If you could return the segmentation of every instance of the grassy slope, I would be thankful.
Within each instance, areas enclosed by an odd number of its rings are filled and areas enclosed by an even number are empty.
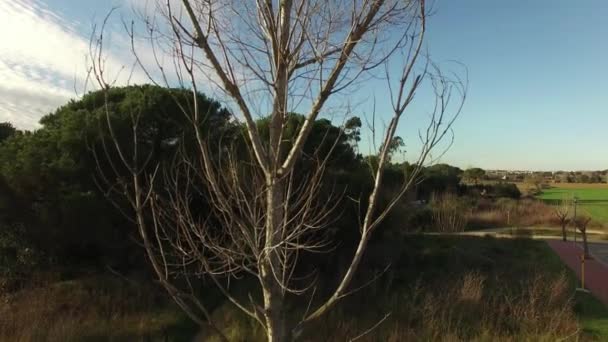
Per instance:
[[[480,258],[485,257],[500,264],[500,266],[491,265],[484,273],[495,276],[498,282],[491,286],[499,287],[499,283],[508,284],[512,286],[518,281],[522,281],[532,276],[534,272],[546,272],[553,275],[557,275],[563,272],[567,275],[571,290],[579,283],[575,274],[564,265],[559,258],[543,241],[523,239],[519,240],[489,239],[469,239],[451,238],[454,247],[472,257]],[[608,308],[588,294],[573,291],[574,301],[574,309],[587,339],[608,340]],[[480,266],[485,263],[473,262],[470,267]],[[434,241],[426,239],[428,244],[435,245]],[[468,266],[463,265],[459,272],[463,272]],[[460,255],[457,259],[463,258]]]
[[[567,336],[577,331],[576,324],[583,331],[581,340],[608,340],[608,310],[592,297],[575,294],[576,279],[544,242],[525,239],[497,239],[486,237],[463,237],[418,236],[391,240],[395,243],[372,246],[368,254],[374,259],[380,248],[393,258],[392,269],[370,286],[348,298],[327,316],[315,324],[305,337],[305,341],[345,341],[382,320],[388,312],[392,315],[361,341],[402,341],[406,340],[529,341],[553,341]],[[241,317],[237,322],[224,318],[234,314],[225,306],[220,312],[224,322],[231,322],[226,329],[233,341],[252,341],[263,340],[258,329],[253,332],[251,323]],[[565,277],[565,298],[556,300],[546,298],[546,292],[552,292],[556,281]],[[561,318],[562,328],[553,327],[564,309],[579,318]],[[359,280],[370,279],[374,267],[367,266],[367,272]],[[375,260],[377,271],[382,263]]]
[[[582,293],[578,292],[576,295],[575,309],[577,312],[583,328],[586,333],[595,337],[599,340],[604,341],[608,340],[608,309],[602,304],[589,294]]]
[[[579,208],[596,220],[604,223],[608,223],[608,188],[601,186],[603,187],[589,187],[583,188],[569,187],[558,187],[544,190],[540,197],[542,200],[557,201],[564,199],[571,199],[574,195],[578,197],[580,201]]]
[[[586,293],[574,291],[574,309],[577,315],[582,328],[587,337],[593,337],[597,340],[602,341],[608,340],[608,308],[591,295]],[[577,287],[579,282],[574,272],[567,268],[556,254],[542,241],[535,241],[543,244],[534,247],[539,249],[540,255],[539,263],[545,265],[550,272],[558,272],[561,270],[565,270],[572,288]]]
[[[383,318],[388,313],[392,313],[375,331],[361,341],[440,340],[554,340],[576,331],[576,320],[572,318],[563,319],[565,327],[549,328],[560,308],[574,308],[584,333],[583,340],[608,340],[608,309],[591,297],[577,294],[572,303],[567,301],[573,295],[576,280],[544,242],[521,239],[498,239],[483,237],[410,236],[386,239],[371,245],[358,281],[362,283],[384,267],[389,260],[393,261],[391,269],[371,285],[344,300],[336,309],[315,324],[303,341],[341,341],[357,335]],[[59,283],[46,289],[31,290],[14,297],[9,305],[0,303],[0,320],[0,340],[132,341],[147,336],[160,341],[167,335],[170,341],[187,341],[195,334],[194,327],[168,302],[152,295],[151,287],[140,284],[135,288],[121,280],[97,277]],[[233,341],[261,341],[262,332],[255,324],[238,314],[228,305],[224,305],[213,313]],[[567,279],[566,301],[543,300],[545,291],[551,292],[553,281],[565,273]],[[14,330],[13,336],[8,332],[7,326]],[[203,332],[201,336],[214,340]]]
[[[130,283],[109,275],[98,275],[54,283],[46,287],[21,291],[0,302],[0,341],[136,341],[140,340],[155,341],[185,341],[190,341],[197,328],[173,305],[166,300],[163,292],[146,282]]]

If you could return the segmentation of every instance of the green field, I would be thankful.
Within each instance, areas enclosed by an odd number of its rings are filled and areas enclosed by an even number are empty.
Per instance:
[[[561,200],[570,200],[575,196],[579,198],[579,203],[578,207],[582,212],[587,214],[597,221],[608,225],[608,188],[602,187],[592,188],[594,187],[583,188],[555,187],[543,191],[539,198],[551,203],[556,203]]]

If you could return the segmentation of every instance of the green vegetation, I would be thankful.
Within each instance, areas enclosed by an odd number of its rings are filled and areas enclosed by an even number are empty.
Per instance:
[[[582,326],[585,338],[607,338],[605,308],[590,297],[573,296],[574,279],[543,242],[529,240],[407,235],[413,231],[460,231],[468,227],[524,227],[549,222],[554,216],[549,206],[537,200],[520,199],[520,190],[512,183],[484,184],[478,169],[468,173],[474,185],[462,184],[463,170],[440,163],[423,169],[423,180],[399,201],[372,239],[353,288],[366,284],[370,279],[379,278],[343,301],[337,310],[316,323],[304,340],[340,341],[351,338],[380,322],[367,341],[435,340],[553,340],[569,336]],[[34,132],[21,132],[8,125],[0,125],[0,340],[132,341],[141,339],[187,341],[196,334],[213,341],[213,334],[194,326],[154,282],[132,225],[120,212],[131,210],[128,204],[104,190],[101,180],[111,183],[117,179],[100,179],[98,171],[112,169],[112,164],[95,159],[93,153],[105,153],[103,144],[108,132],[99,127],[103,103],[100,93],[90,93],[80,101],[71,102],[41,120],[42,127]],[[343,126],[334,126],[330,120],[316,120],[298,171],[315,162],[314,150],[330,153],[323,187],[328,192],[344,192],[345,201],[339,203],[339,214],[328,233],[341,243],[328,254],[307,255],[296,271],[319,278],[315,301],[327,295],[324,289],[333,288],[359,237],[358,218],[371,189],[370,165],[374,166],[376,156],[361,156],[354,147],[359,138],[360,120],[351,120]],[[148,86],[112,89],[110,106],[117,136],[127,144],[129,112],[136,109],[146,113],[145,134],[141,149],[152,152],[150,165],[168,166],[179,142],[185,154],[193,150],[192,134],[173,102],[172,96],[192,96],[188,93]],[[259,327],[205,288],[210,279],[197,277],[195,287],[200,289],[223,330],[236,341],[264,340]],[[210,139],[230,141],[239,152],[243,129],[238,124],[227,121],[226,111],[213,101],[200,94],[201,104],[209,116],[200,124]],[[380,205],[385,205],[413,167],[407,163],[392,163],[385,169],[385,187],[381,188]],[[288,116],[285,144],[291,144],[290,135],[303,121],[303,117],[293,113]],[[209,209],[204,193],[191,198],[195,214],[204,216]],[[296,296],[288,296],[292,314],[301,314],[308,303]],[[256,295],[261,291],[244,281],[230,290]],[[263,118],[256,123],[262,136],[267,136],[269,121]],[[523,228],[515,234],[520,238],[531,235]],[[588,196],[587,201],[608,198]],[[113,200],[117,208],[108,203],[106,196]],[[110,161],[118,156],[106,155]],[[116,274],[135,275],[125,278]]]
[[[37,268],[47,270],[57,267],[103,269],[107,266],[126,272],[146,266],[133,224],[129,221],[132,208],[116,190],[119,177],[128,171],[120,166],[118,153],[107,146],[109,133],[105,122],[104,93],[91,92],[78,101],[71,101],[40,120],[41,128],[33,132],[19,131],[9,124],[0,124],[0,267],[0,288],[18,288],[27,282],[27,276]],[[191,92],[146,85],[110,89],[108,96],[111,123],[119,144],[129,146],[131,112],[146,113],[141,119],[142,140],[139,153],[150,152],[149,169],[159,164],[162,170],[169,170],[179,142],[185,154],[195,154],[193,129],[179,109],[175,100],[192,101]],[[332,233],[337,235],[339,240],[351,243],[358,238],[358,231],[352,227],[358,226],[359,208],[364,206],[373,183],[368,162],[377,156],[364,157],[356,153],[354,146],[359,139],[360,120],[353,118],[340,128],[325,118],[315,121],[297,170],[305,171],[308,163],[318,163],[318,156],[331,152],[325,175],[326,192],[341,193],[344,199],[341,203],[339,219],[332,223]],[[410,228],[421,226],[427,218],[412,211],[408,203],[415,199],[428,199],[436,192],[459,191],[461,169],[440,163],[424,169],[424,180],[399,203],[399,209],[387,217],[387,225],[396,224]],[[216,102],[200,94],[198,98],[200,110],[207,115],[201,119],[201,131],[209,136],[211,146],[223,143],[234,145],[236,149],[242,148],[243,127],[228,120],[228,113]],[[413,167],[407,163],[392,163],[385,171],[385,186],[381,200],[383,206]],[[292,112],[286,122],[285,148],[305,118]],[[191,206],[197,208],[196,213],[203,216],[210,210],[204,193],[192,198]],[[263,118],[256,123],[262,136],[268,136],[269,119]],[[242,159],[247,159],[247,152],[240,151]],[[299,176],[305,176],[306,172],[298,172]],[[362,199],[361,203],[349,199]],[[400,148],[397,140],[394,148]]]
[[[484,170],[480,168],[469,168],[464,171],[463,175],[463,179],[466,181],[473,182],[471,183],[477,184],[484,178],[486,174],[485,170]]]
[[[548,203],[552,204],[562,200],[570,200],[575,196],[579,198],[578,203],[578,207],[582,213],[585,213],[597,221],[604,224],[608,224],[608,188],[569,188],[571,187],[564,188],[557,187],[543,190],[539,197],[540,198]]]
[[[598,340],[606,340],[608,337],[608,308],[597,300],[592,295],[587,293],[577,292],[575,299],[575,310],[580,318],[581,323],[584,330],[588,335],[592,336]]]

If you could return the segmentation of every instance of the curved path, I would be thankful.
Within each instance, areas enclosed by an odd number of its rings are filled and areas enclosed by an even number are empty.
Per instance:
[[[608,306],[608,244],[596,243],[589,243],[590,252],[595,259],[585,260],[585,287],[598,299],[603,303]],[[570,241],[566,242],[555,240],[546,240],[547,244],[557,253],[565,264],[574,271],[580,280],[581,274],[581,264],[580,259],[583,252],[580,246]]]
[[[499,238],[509,238],[518,237],[513,233],[517,232],[517,228],[513,227],[500,227],[498,228],[492,228],[472,230],[457,233],[453,233],[460,235],[483,236],[490,235]],[[544,240],[549,239],[562,239],[561,231],[560,227],[542,226],[540,227],[521,227],[522,230],[530,232],[530,236],[526,236],[527,238],[540,239]],[[588,241],[596,243],[608,243],[608,241],[604,238],[607,232],[602,230],[598,230],[588,229]],[[567,233],[568,239],[570,241],[573,237],[573,232],[570,228]],[[577,240],[580,241],[581,237],[579,232],[576,236]]]

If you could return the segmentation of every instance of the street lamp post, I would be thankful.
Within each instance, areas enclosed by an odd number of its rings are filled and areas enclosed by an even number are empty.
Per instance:
[[[574,213],[573,217],[574,235],[574,243],[576,244],[577,229],[576,224],[577,226],[576,219],[577,213],[577,209],[578,197],[575,196],[574,199]]]

